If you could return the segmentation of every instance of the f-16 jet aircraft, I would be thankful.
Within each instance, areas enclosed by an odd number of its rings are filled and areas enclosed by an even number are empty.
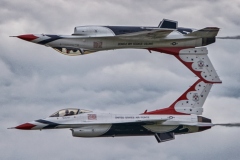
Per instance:
[[[215,27],[208,27],[198,30],[195,29],[178,27],[178,21],[163,19],[157,27],[126,26],[79,26],[74,28],[74,33],[70,35],[35,34],[30,34],[15,36],[21,39],[38,44],[50,47],[63,54],[68,55],[82,55],[92,53],[99,51],[108,50],[129,48],[140,49],[147,49],[149,52],[154,51],[161,52],[173,55],[194,73],[198,77],[205,82],[216,83],[221,83],[221,82],[207,55],[208,51],[205,47],[199,48],[194,48],[208,45],[214,43],[219,29]]]
[[[199,79],[183,94],[171,105],[169,107],[153,111],[146,111],[141,114],[121,114],[101,113],[93,112],[88,110],[69,108],[60,110],[44,119],[40,119],[19,125],[20,126],[12,127],[16,129],[29,130],[60,129],[67,128],[71,129],[73,137],[107,137],[130,136],[155,136],[158,143],[175,139],[175,135],[198,132],[209,129],[213,126],[210,119],[200,116],[203,111],[202,107],[213,84],[207,83]]]

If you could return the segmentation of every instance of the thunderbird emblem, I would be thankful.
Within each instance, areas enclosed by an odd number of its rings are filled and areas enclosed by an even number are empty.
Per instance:
[[[202,68],[203,66],[204,68],[204,61],[200,60],[196,63],[198,63],[198,67]]]
[[[193,101],[197,102],[198,100],[199,102],[199,97],[197,93],[194,93],[193,96]]]

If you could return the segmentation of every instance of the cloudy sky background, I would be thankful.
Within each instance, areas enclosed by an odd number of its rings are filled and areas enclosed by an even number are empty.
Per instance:
[[[240,155],[239,151],[240,145],[239,137],[240,128],[216,127],[200,133],[176,136],[176,140],[158,144],[153,136],[143,137],[101,138],[73,138],[69,130],[26,131],[16,130],[8,130],[8,128],[33,120],[46,117],[60,109],[69,107],[116,113],[142,113],[145,109],[152,110],[168,106],[177,98],[192,84],[196,81],[197,77],[172,56],[154,52],[150,54],[147,50],[136,50],[128,49],[124,50],[104,51],[89,55],[72,57],[62,55],[50,48],[23,41],[9,36],[31,33],[72,34],[74,26],[87,25],[126,25],[157,26],[163,18],[177,20],[182,27],[201,28],[215,26],[221,28],[218,36],[229,36],[240,35],[239,27],[240,1],[212,0],[195,1],[191,0],[180,1],[170,0],[151,1],[129,0],[113,1],[109,0],[93,1],[71,1],[57,0],[47,1],[1,0],[0,4],[0,96],[0,159],[80,159],[134,159],[159,159],[163,160],[208,159],[225,159],[238,160]],[[214,44],[208,46],[209,56],[223,83],[214,85],[205,103],[203,116],[211,118],[214,123],[240,122],[240,62],[240,40],[219,40]]]

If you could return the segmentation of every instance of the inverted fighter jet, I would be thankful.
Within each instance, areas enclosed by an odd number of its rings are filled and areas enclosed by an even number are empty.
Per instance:
[[[208,27],[198,30],[195,29],[178,27],[178,22],[170,20],[163,19],[157,27],[126,26],[79,26],[74,28],[74,33],[70,35],[35,34],[30,34],[15,36],[21,39],[38,44],[50,47],[63,54],[72,56],[77,55],[82,55],[104,50],[123,49],[129,48],[138,49],[147,49],[149,52],[154,51],[165,53],[173,55],[187,67],[197,76],[206,83],[221,83],[221,82],[207,55],[208,53],[207,49],[200,46],[205,46],[214,43],[219,29],[215,27]],[[201,48],[194,48],[199,47]]]
[[[203,111],[202,107],[213,84],[207,83],[199,79],[183,94],[171,105],[167,108],[160,109],[152,111],[146,111],[140,114],[121,114],[101,113],[93,112],[88,110],[71,108],[60,110],[44,119],[40,119],[19,125],[20,126],[12,127],[16,129],[29,130],[60,129],[64,129],[68,128],[71,130],[74,137],[107,137],[130,136],[155,136],[158,143],[175,139],[175,135],[177,135],[198,132],[210,129],[213,125],[210,119],[200,116]]]

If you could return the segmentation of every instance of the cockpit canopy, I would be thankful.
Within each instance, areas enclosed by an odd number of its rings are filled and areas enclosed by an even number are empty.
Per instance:
[[[82,109],[68,108],[67,109],[63,109],[58,111],[51,115],[49,116],[52,117],[59,117],[70,116],[84,113],[93,112],[91,111]]]
[[[94,37],[112,36],[116,35],[108,28],[103,26],[79,26],[74,28],[74,33],[71,35],[79,36]]]

